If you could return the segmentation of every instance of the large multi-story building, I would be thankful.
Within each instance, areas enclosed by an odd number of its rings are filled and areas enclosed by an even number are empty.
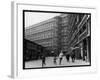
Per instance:
[[[59,16],[57,16],[47,20],[31,26],[26,28],[25,31],[25,38],[38,44],[44,46],[42,47],[46,47],[48,50],[58,52],[62,50],[65,51],[67,50],[69,42],[69,34],[71,30],[71,26],[72,27],[75,20],[75,14],[62,14]]]
[[[72,30],[70,33],[70,41],[69,48],[72,47],[76,49],[73,50],[75,50],[75,54],[77,58],[83,58],[84,59],[86,55],[87,60],[90,61],[91,61],[91,34],[90,33],[91,29],[90,31],[91,25],[91,14],[87,13],[86,14],[84,13],[82,14],[77,14],[76,21],[74,24],[74,25],[71,30]],[[74,47],[78,47],[76,48]]]
[[[68,47],[70,40],[70,34],[71,30],[74,25],[74,24],[76,21],[75,22],[76,14],[67,14],[67,17],[66,14],[64,14],[60,16],[62,20],[61,22],[61,26],[58,28],[60,28],[59,31],[61,36],[58,37],[62,38],[58,40],[62,42],[59,42],[62,44],[60,45],[61,47],[60,51],[61,50],[62,50],[66,52],[69,46]]]
[[[25,29],[25,38],[36,43],[45,47],[48,49],[51,49],[49,50],[56,48],[57,44],[56,42],[57,40],[56,36],[57,38],[56,27],[57,27],[56,18],[51,18],[51,19],[41,22],[37,24],[31,26]]]

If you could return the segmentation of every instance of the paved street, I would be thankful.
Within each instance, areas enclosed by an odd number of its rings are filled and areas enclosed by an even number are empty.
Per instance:
[[[46,65],[43,66],[46,67],[50,67],[63,66],[68,66],[81,65],[89,65],[90,63],[85,61],[79,60],[75,60],[75,62],[72,62],[71,57],[69,62],[68,63],[65,57],[63,57],[61,65],[59,65],[59,59],[57,59],[57,64],[54,64],[53,59],[55,58],[51,57],[47,57],[46,60]],[[29,61],[25,62],[25,68],[35,68],[42,67],[42,60],[32,60],[34,61]]]

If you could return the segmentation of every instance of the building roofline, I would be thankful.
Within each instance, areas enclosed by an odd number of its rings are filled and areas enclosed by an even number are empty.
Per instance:
[[[29,29],[34,27],[32,26],[36,27],[42,25],[51,21],[53,21],[53,19],[57,19],[55,17],[58,17],[56,16],[48,19],[37,23],[25,28],[25,29]],[[60,13],[59,17],[61,15]]]

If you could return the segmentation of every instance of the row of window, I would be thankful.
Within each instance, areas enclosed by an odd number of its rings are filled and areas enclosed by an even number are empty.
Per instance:
[[[44,41],[44,42],[37,43],[45,47],[49,46],[53,46],[58,44],[56,43],[55,43],[52,41],[47,41],[49,42]]]
[[[54,28],[55,25],[56,27],[56,22],[53,22],[49,23],[35,27],[33,25],[33,28],[27,29],[26,29],[25,33],[26,31],[26,35],[29,34],[29,35],[32,34],[45,31],[48,30],[50,30]]]
[[[34,34],[27,36],[30,38],[34,40],[38,40],[48,38],[52,38],[54,35],[55,34],[51,31],[47,32],[46,32]]]
[[[64,28],[65,29],[61,30],[61,35],[68,35],[69,34],[69,30],[68,30]]]
[[[67,23],[68,23],[69,19],[69,18],[70,17],[66,16],[62,18],[62,24]]]
[[[37,33],[47,31],[53,29],[52,27],[47,27],[45,28],[39,27],[39,30],[38,28],[36,29],[32,28],[34,29],[30,29],[26,31],[26,35],[36,34]]]

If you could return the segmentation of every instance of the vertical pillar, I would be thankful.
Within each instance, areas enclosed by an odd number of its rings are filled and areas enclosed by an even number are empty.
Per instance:
[[[83,43],[81,43],[81,56],[83,59]]]
[[[89,38],[88,37],[86,38],[86,42],[87,46],[86,44],[87,52],[87,60],[85,61],[89,62],[90,60],[90,59],[89,55],[90,56],[89,46],[90,48],[89,43]],[[87,31],[87,36],[89,36],[90,36],[90,24],[88,20],[86,25],[87,29],[86,27]]]
[[[86,38],[87,48],[87,55],[86,60],[88,63],[89,59],[89,53],[88,42],[88,38]]]
[[[81,46],[81,56],[83,59],[83,48]]]

